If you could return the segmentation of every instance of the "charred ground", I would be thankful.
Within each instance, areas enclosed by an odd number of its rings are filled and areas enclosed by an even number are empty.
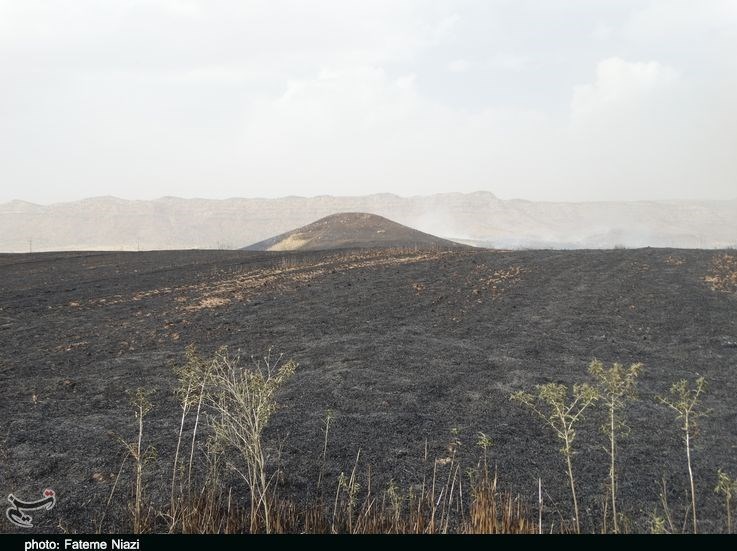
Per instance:
[[[393,480],[410,485],[422,471],[426,441],[430,458],[442,457],[452,429],[457,429],[469,467],[478,457],[475,434],[482,430],[494,440],[491,456],[503,484],[533,501],[541,476],[551,517],[570,511],[557,441],[527,412],[508,400],[511,392],[549,381],[571,383],[584,380],[589,360],[644,362],[639,401],[632,407],[630,435],[621,443],[620,489],[624,512],[642,524],[659,502],[659,481],[665,478],[672,505],[681,512],[687,486],[681,439],[675,419],[653,400],[679,378],[704,375],[709,383],[706,405],[713,411],[702,421],[694,456],[702,517],[719,518],[721,503],[712,491],[717,467],[737,471],[737,301],[732,283],[735,252],[642,249],[607,251],[354,251],[297,254],[217,251],[0,255],[0,491],[26,497],[52,486],[59,496],[56,509],[35,519],[42,530],[94,531],[123,456],[119,438],[132,439],[134,418],[127,391],[142,386],[157,389],[155,406],[147,420],[147,437],[160,456],[147,475],[165,486],[176,436],[179,408],[173,395],[172,364],[182,361],[185,346],[193,342],[206,354],[225,344],[246,354],[261,354],[271,346],[300,363],[279,401],[282,405],[267,434],[272,462],[283,467],[282,493],[302,499],[313,493],[322,449],[322,428],[326,409],[334,413],[327,458],[327,477],[350,470],[360,448],[362,472],[370,465],[375,485]],[[575,461],[585,522],[597,525],[607,468],[597,416],[591,415],[580,433]],[[118,503],[108,514],[125,518],[125,503]],[[120,488],[129,488],[125,473]]]

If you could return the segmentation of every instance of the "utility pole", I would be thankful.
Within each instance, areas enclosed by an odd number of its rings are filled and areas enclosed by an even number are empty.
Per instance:
[[[29,253],[31,253],[33,252],[32,243],[32,239],[33,238],[29,239]]]

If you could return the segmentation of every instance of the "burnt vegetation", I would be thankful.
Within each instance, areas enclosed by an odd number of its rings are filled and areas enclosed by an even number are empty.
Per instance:
[[[399,248],[291,253],[208,251],[0,255],[0,408],[1,490],[23,495],[53,486],[60,498],[55,510],[33,520],[44,531],[303,532],[725,532],[733,530],[736,431],[737,298],[731,252],[645,249],[606,251],[499,251]]]

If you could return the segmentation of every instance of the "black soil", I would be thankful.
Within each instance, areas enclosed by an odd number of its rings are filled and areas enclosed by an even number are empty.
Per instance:
[[[273,348],[300,363],[297,372],[279,397],[282,406],[266,434],[271,458],[284,469],[280,492],[303,500],[314,494],[323,442],[323,420],[327,409],[333,412],[326,472],[331,483],[361,455],[359,472],[370,466],[375,487],[392,479],[405,487],[421,480],[426,442],[431,460],[443,457],[453,429],[460,433],[462,460],[470,467],[479,456],[477,433],[481,430],[492,438],[491,461],[497,465],[501,485],[536,501],[538,476],[544,482],[549,522],[571,514],[558,441],[528,412],[508,400],[511,392],[551,381],[569,383],[585,380],[590,359],[645,363],[638,402],[631,408],[630,433],[621,443],[620,486],[622,509],[644,531],[648,516],[659,504],[659,482],[664,479],[679,524],[686,499],[686,464],[677,422],[654,398],[678,379],[704,375],[709,383],[704,405],[712,411],[702,421],[693,452],[703,530],[722,529],[721,499],[713,493],[717,468],[737,473],[737,303],[734,292],[721,292],[706,280],[720,251],[638,250],[555,252],[434,251],[380,251],[285,254],[217,251],[0,255],[0,492],[31,500],[46,487],[55,488],[59,500],[53,511],[33,514],[40,530],[94,531],[124,455],[119,437],[132,441],[135,421],[127,392],[141,386],[157,390],[154,407],[146,421],[146,441],[159,452],[146,477],[151,499],[164,504],[180,411],[172,392],[175,381],[170,366],[182,360],[185,346],[193,342],[206,354],[225,344],[247,356]],[[598,527],[607,468],[599,417],[592,413],[579,430],[575,465],[585,525]],[[125,469],[104,527],[130,529],[121,496],[130,489],[129,467]],[[3,517],[2,531],[14,530]]]
[[[246,247],[244,250],[257,251],[308,251],[368,248],[459,248],[464,246],[411,228],[377,215],[365,213],[340,213],[325,217],[310,224]]]

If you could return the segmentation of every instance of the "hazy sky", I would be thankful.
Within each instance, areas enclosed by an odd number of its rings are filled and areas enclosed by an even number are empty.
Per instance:
[[[0,201],[22,199],[43,203],[100,195],[150,199],[165,195],[210,197],[393,193],[408,195],[448,191],[488,190],[504,198],[573,200],[693,198],[737,198],[737,0],[495,0],[0,0]]]

